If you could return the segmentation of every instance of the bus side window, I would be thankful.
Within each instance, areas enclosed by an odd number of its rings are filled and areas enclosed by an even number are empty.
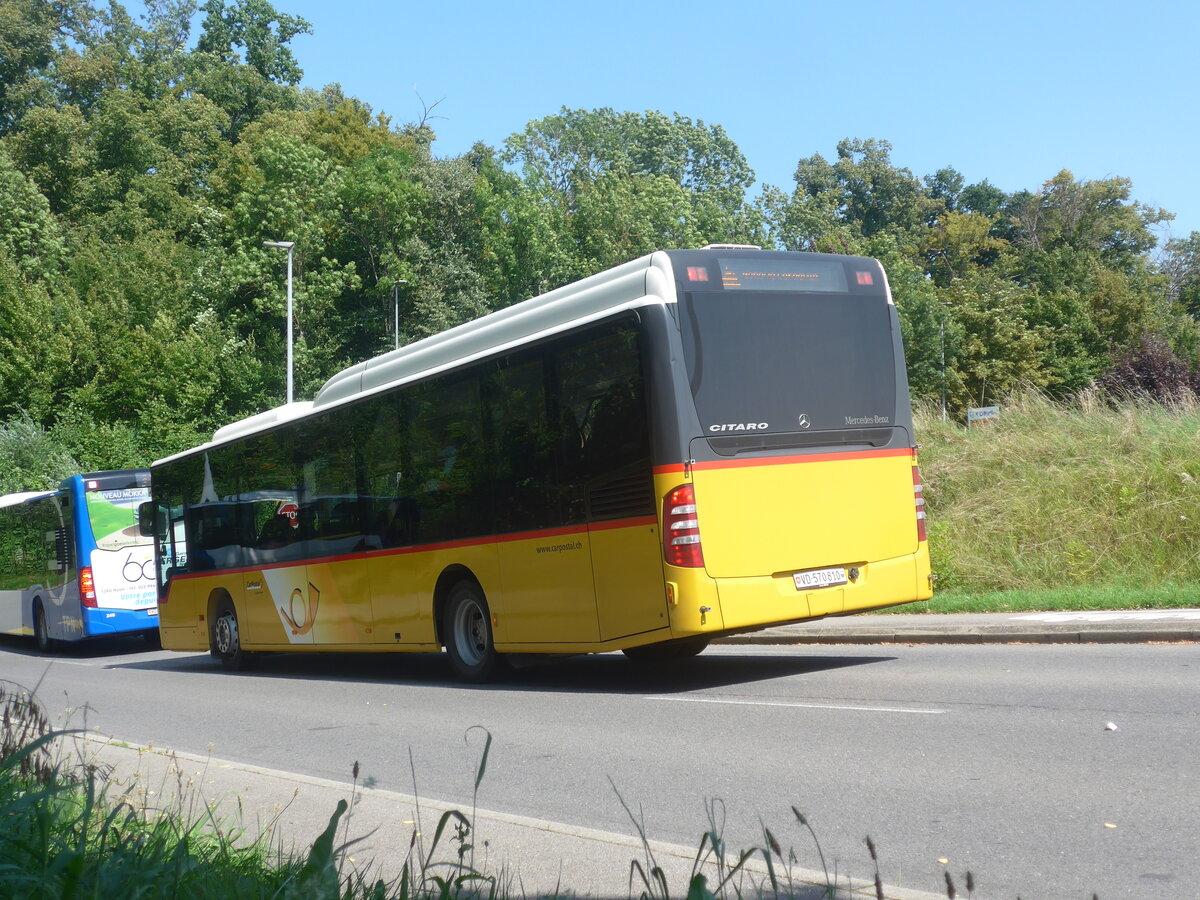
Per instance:
[[[541,353],[523,353],[506,358],[488,380],[487,409],[491,419],[492,441],[491,477],[493,481],[497,528],[508,531],[560,526],[564,524],[556,453],[558,438],[547,407],[545,368]]]
[[[636,332],[631,326],[610,327],[575,346],[559,352],[557,362],[561,406],[564,418],[569,413],[579,425],[572,433],[565,428],[562,442],[564,471],[586,482],[609,476],[613,471],[648,457],[648,434]]]
[[[257,546],[261,549],[277,549],[285,546],[291,542],[292,534],[295,529],[290,518],[275,512],[264,522],[257,539]]]
[[[311,548],[314,553],[329,553],[364,549],[362,507],[367,504],[360,504],[359,466],[369,424],[369,411],[356,408],[334,412],[319,422],[305,424],[301,430],[298,445],[304,452],[299,530],[301,538],[320,541],[324,546]]]
[[[412,463],[408,451],[408,422],[401,412],[405,402],[401,394],[373,398],[363,403],[358,409],[364,431],[361,450],[361,463],[365,480],[365,501],[364,537],[369,546],[386,548],[411,545],[416,542],[419,531],[420,512],[418,503],[405,493],[410,481],[404,474],[411,470]]]
[[[632,378],[610,384],[589,408],[585,431],[587,435],[586,456],[589,471],[596,475],[603,474],[637,459],[642,455],[642,435],[643,429],[640,400]]]
[[[479,377],[446,376],[418,386],[407,396],[405,426],[411,438],[409,464],[400,485],[400,493],[418,502],[420,532],[416,540],[422,543],[486,533],[491,528],[490,495],[485,480],[487,466],[482,431],[483,412]]]

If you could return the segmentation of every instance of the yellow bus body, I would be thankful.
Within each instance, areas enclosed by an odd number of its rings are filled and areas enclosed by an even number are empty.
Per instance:
[[[747,632],[782,623],[884,607],[932,595],[928,547],[917,536],[911,472],[916,460],[910,451],[871,451],[770,458],[660,468],[653,478],[659,499],[684,482],[694,486],[706,567],[686,568],[664,565],[660,519],[641,519],[325,559],[313,562],[176,578],[160,613],[163,647],[175,650],[208,650],[208,622],[217,599],[227,594],[235,603],[246,650],[292,649],[434,651],[440,648],[435,601],[437,580],[448,568],[469,570],[489,598],[498,652],[600,652],[693,635]],[[824,567],[844,567],[853,577],[843,586],[797,590],[795,572]]]

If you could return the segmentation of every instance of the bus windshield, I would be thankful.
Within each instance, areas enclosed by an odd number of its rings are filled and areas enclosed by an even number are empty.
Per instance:
[[[97,547],[102,550],[114,551],[137,546],[148,546],[152,544],[152,538],[140,535],[137,526],[137,513],[139,504],[150,499],[150,485],[143,483],[146,477],[138,478],[123,474],[118,477],[112,475],[96,478],[85,479],[85,494],[89,519]]]
[[[801,292],[727,285],[724,290],[687,292],[680,297],[680,317],[687,374],[703,432],[707,438],[752,438],[765,434],[887,430],[896,424],[896,372],[890,310],[884,292]]]

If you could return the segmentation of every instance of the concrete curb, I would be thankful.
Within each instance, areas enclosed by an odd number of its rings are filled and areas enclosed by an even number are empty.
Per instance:
[[[993,632],[957,632],[921,631],[868,632],[864,631],[830,632],[818,634],[796,634],[763,632],[719,638],[714,643],[765,645],[840,644],[951,644],[1080,643],[1117,643],[1192,642],[1200,641],[1200,631],[1185,630],[1181,631],[1167,630],[1161,631],[1120,631],[1030,632],[997,631]]]
[[[1162,611],[1100,611],[1088,613],[898,614],[848,616],[791,624],[751,633],[717,638],[715,643],[760,645],[849,644],[1042,644],[1161,643],[1200,642],[1200,610],[1166,610]]]

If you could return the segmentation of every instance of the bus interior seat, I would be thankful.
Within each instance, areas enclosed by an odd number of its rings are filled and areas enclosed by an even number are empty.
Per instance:
[[[275,515],[270,518],[264,523],[259,536],[258,547],[264,549],[278,548],[286,545],[291,542],[294,530],[291,521],[287,516]]]

